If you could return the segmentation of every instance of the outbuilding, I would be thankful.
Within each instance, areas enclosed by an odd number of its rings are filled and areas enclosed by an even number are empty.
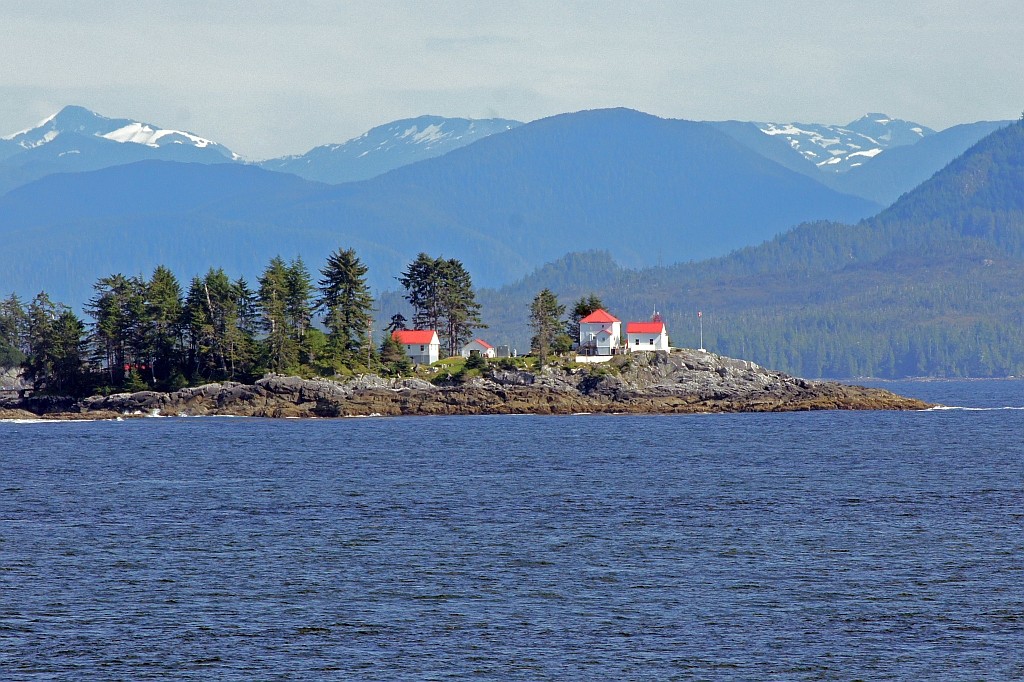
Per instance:
[[[484,340],[477,338],[464,345],[461,350],[461,354],[464,358],[468,358],[475,354],[479,355],[485,358],[492,358],[496,357],[496,349]]]
[[[660,315],[656,313],[650,322],[627,322],[626,329],[627,346],[630,351],[666,351],[670,350],[667,328]]]

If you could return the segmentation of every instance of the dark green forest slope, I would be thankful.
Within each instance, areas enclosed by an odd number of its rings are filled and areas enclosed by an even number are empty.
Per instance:
[[[566,304],[593,291],[622,319],[645,319],[655,307],[666,317],[674,345],[698,345],[697,310],[703,310],[704,344],[711,350],[809,377],[999,376],[1024,375],[1024,145],[1024,121],[995,131],[930,179],[877,216],[856,225],[825,223],[804,224],[760,246],[743,249],[720,259],[636,271],[618,268],[605,253],[574,254],[542,269],[513,286],[480,293],[490,338],[524,347],[527,303],[541,288],[550,287]]]

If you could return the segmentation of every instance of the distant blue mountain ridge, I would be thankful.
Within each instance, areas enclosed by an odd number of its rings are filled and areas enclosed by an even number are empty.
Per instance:
[[[88,172],[52,175],[0,196],[0,231],[5,237],[7,267],[0,278],[0,291],[31,292],[46,288],[56,298],[80,305],[95,279],[116,272],[148,274],[157,264],[165,264],[184,278],[218,266],[253,279],[273,255],[302,256],[313,268],[337,247],[354,247],[367,264],[374,288],[394,288],[394,278],[419,251],[462,259],[479,283],[494,286],[519,278],[540,264],[581,248],[607,249],[625,265],[641,265],[704,258],[765,240],[799,222],[821,218],[852,221],[878,211],[879,205],[829,189],[762,156],[707,124],[661,119],[624,108],[565,114],[527,124],[361,182],[325,185],[246,165],[147,161]]]
[[[525,124],[499,119],[484,121],[422,117],[381,126],[347,143],[319,147],[304,155],[250,164],[220,145],[193,134],[124,119],[110,119],[70,106],[36,127],[0,140],[0,193],[0,229],[6,249],[0,289],[28,295],[42,289],[76,306],[88,299],[93,281],[111,273],[146,274],[162,263],[185,279],[215,266],[254,280],[271,256],[304,257],[312,268],[337,247],[354,247],[369,267],[373,288],[394,289],[396,276],[419,251],[463,259],[480,285],[501,286],[571,251],[604,249],[624,266],[637,267],[702,259],[761,242],[801,222],[820,219],[854,221],[875,213],[885,204],[841,191],[874,167],[890,193],[899,189],[901,177],[929,175],[985,127],[979,123],[938,132],[875,113],[838,131],[845,171],[821,171],[808,158],[833,152],[812,145],[834,146],[824,127],[773,124],[709,123],[662,119],[626,109],[576,112]],[[346,175],[367,179],[334,185],[312,180]],[[851,158],[872,140],[885,149]],[[865,180],[862,194],[876,194],[879,182]]]

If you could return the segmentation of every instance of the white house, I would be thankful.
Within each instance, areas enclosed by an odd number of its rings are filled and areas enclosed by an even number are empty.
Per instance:
[[[626,330],[627,345],[630,351],[666,351],[670,350],[667,328],[660,315],[656,312],[650,322],[627,322]]]
[[[615,354],[619,348],[621,336],[621,321],[601,308],[580,320],[579,355],[594,355],[605,356]]]
[[[471,341],[464,345],[461,350],[461,355],[467,359],[474,353],[486,358],[494,358],[496,355],[496,349],[484,340],[478,338]]]
[[[404,347],[406,354],[414,364],[430,364],[438,361],[440,352],[440,344],[438,335],[435,330],[394,330],[391,337]]]

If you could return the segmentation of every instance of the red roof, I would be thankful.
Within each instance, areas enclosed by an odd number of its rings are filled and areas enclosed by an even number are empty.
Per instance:
[[[664,322],[659,321],[657,322],[628,322],[626,330],[627,334],[661,334],[665,330],[665,326]]]
[[[485,341],[481,339],[477,338],[478,339],[474,339],[474,342],[482,346],[486,349],[490,349],[494,347]]]
[[[434,330],[396,330],[392,332],[392,338],[396,340],[399,344],[412,345],[419,344],[423,345],[432,343],[436,333]]]
[[[598,309],[580,320],[580,323],[610,323],[619,322],[621,321],[602,309]]]

